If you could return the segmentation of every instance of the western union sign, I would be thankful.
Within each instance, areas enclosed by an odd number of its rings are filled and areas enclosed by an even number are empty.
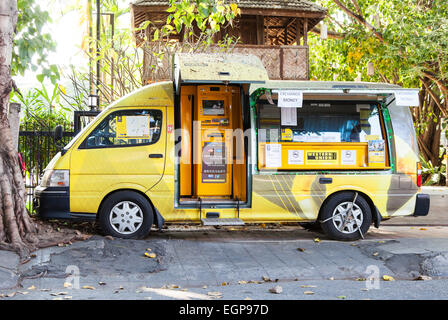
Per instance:
[[[306,164],[312,165],[317,164],[337,164],[339,163],[338,158],[338,151],[327,151],[323,152],[319,151],[307,151],[306,154]]]

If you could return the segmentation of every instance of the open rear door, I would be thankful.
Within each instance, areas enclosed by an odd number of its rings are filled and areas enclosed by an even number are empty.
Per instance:
[[[222,205],[239,207],[240,203],[247,203],[249,199],[247,189],[248,174],[247,165],[247,149],[244,143],[244,130],[250,128],[248,97],[249,85],[254,83],[262,84],[268,81],[268,74],[259,58],[251,55],[233,54],[195,54],[181,53],[175,55],[173,71],[173,75],[179,110],[177,117],[177,126],[182,131],[180,160],[177,191],[180,206],[185,205],[201,206],[208,203],[215,205]]]

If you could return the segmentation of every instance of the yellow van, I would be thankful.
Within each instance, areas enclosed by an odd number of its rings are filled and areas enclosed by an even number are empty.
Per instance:
[[[259,58],[243,55],[177,54],[174,60],[174,80],[148,85],[118,100],[105,109],[53,158],[45,170],[41,183],[35,190],[35,200],[38,214],[45,219],[95,219],[106,234],[124,238],[141,238],[146,236],[154,224],[160,229],[164,222],[197,222],[206,225],[240,225],[246,223],[297,222],[306,227],[321,227],[330,238],[341,240],[362,239],[372,224],[378,228],[382,219],[406,215],[423,216],[429,212],[429,195],[419,193],[421,182],[417,142],[409,107],[418,104],[418,90],[406,89],[393,85],[373,83],[294,81],[270,81]]]

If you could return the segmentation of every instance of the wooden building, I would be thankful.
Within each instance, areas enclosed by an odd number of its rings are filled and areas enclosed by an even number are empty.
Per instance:
[[[310,1],[304,0],[237,0],[236,3],[241,10],[241,14],[232,28],[224,29],[220,33],[240,37],[240,42],[233,48],[232,53],[241,53],[254,54],[260,58],[266,68],[271,79],[305,80],[309,79],[309,49],[307,41],[307,33],[326,17],[327,10]],[[135,0],[131,5],[132,23],[134,28],[138,28],[143,22],[148,20],[159,27],[165,23],[167,16],[168,0]],[[157,77],[153,74],[157,71],[149,67],[154,64],[154,58],[149,50],[145,50],[144,59],[144,75],[145,81],[168,79],[170,75],[170,59],[158,63]],[[143,37],[137,34],[135,39],[139,43],[143,42]]]

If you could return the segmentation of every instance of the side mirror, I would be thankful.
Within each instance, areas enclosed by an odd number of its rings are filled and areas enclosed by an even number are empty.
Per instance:
[[[55,128],[54,133],[54,137],[55,141],[59,141],[62,140],[63,136],[63,127],[61,125],[57,125]]]

